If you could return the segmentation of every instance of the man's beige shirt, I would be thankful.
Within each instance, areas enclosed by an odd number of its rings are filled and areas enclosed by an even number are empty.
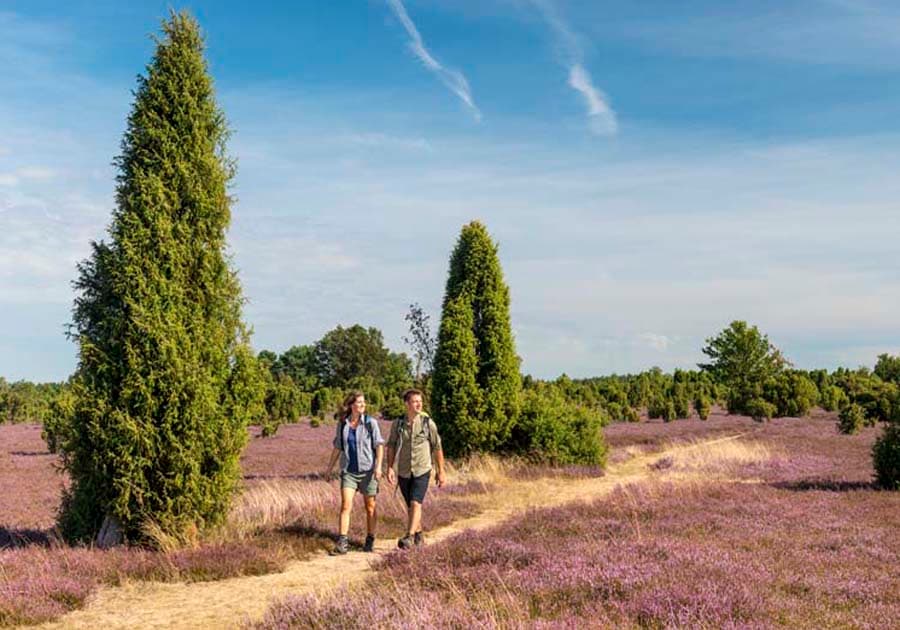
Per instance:
[[[420,476],[429,472],[432,468],[432,449],[421,413],[410,422],[405,419],[395,420],[392,424],[388,442],[388,447],[396,450],[399,441],[400,449],[396,456],[397,460],[398,476],[407,478],[413,476]],[[429,418],[431,437],[434,451],[442,450],[441,441],[434,419]],[[404,429],[399,430],[402,424]]]

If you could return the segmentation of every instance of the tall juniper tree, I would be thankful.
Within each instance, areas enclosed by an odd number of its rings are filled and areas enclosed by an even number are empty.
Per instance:
[[[145,75],[140,77],[116,165],[118,169],[116,202],[107,242],[93,243],[91,257],[80,264],[70,335],[79,343],[79,361],[72,387],[76,398],[72,430],[61,450],[73,483],[64,500],[59,525],[70,540],[88,540],[111,523],[129,540],[140,539],[144,523],[152,521],[170,532],[213,524],[222,519],[239,478],[239,459],[251,414],[260,413],[263,385],[258,365],[248,345],[248,331],[241,320],[242,291],[225,249],[231,202],[226,188],[235,170],[224,149],[229,129],[217,104],[204,56],[204,41],[197,22],[187,13],[170,14]]]
[[[496,246],[483,224],[476,221],[463,227],[452,255],[444,299],[433,373],[432,408],[438,422],[444,427],[444,447],[453,455],[496,450],[506,442],[519,412],[520,374],[509,317],[510,292],[504,281]]]

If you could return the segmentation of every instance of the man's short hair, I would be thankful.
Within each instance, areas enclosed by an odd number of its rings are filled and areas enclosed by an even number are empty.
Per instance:
[[[414,388],[406,389],[403,394],[403,398],[404,402],[408,402],[411,397],[415,395],[419,395],[420,397],[424,398],[423,392],[421,390]]]

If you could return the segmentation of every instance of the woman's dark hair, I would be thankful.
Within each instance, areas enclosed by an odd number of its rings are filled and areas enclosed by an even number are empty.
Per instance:
[[[345,397],[343,404],[341,408],[342,414],[341,419],[351,417],[352,411],[352,406],[355,402],[357,398],[361,397],[366,398],[363,392],[359,390],[354,390]]]

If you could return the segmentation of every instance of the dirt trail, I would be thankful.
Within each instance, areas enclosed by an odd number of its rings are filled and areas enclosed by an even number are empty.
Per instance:
[[[273,599],[296,593],[320,593],[364,579],[372,573],[370,554],[352,552],[344,556],[332,557],[324,553],[311,559],[292,563],[281,573],[200,583],[134,582],[123,586],[101,588],[89,601],[87,606],[41,628],[100,628],[107,630],[126,628],[235,628],[247,621],[261,618]],[[472,498],[484,507],[479,514],[427,533],[427,542],[433,544],[465,530],[488,528],[530,507],[552,507],[579,500],[591,500],[607,494],[619,485],[660,477],[660,473],[650,471],[648,465],[662,458],[690,456],[691,450],[740,439],[740,435],[673,447],[660,452],[637,455],[624,462],[609,466],[604,477],[581,479],[540,479],[503,485],[500,490]],[[379,555],[394,549],[396,542],[392,540],[379,540],[375,548]]]

